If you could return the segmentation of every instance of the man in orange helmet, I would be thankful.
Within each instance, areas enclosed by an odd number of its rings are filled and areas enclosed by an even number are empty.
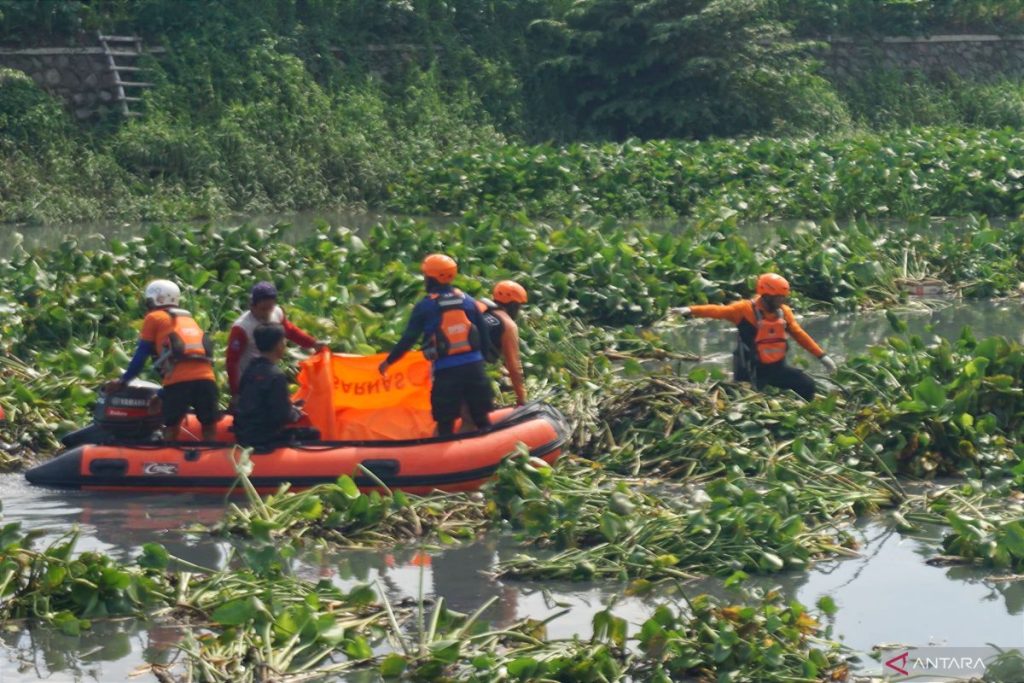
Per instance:
[[[474,300],[451,285],[457,274],[457,263],[445,254],[430,254],[421,264],[427,295],[414,308],[402,337],[379,368],[382,375],[387,372],[388,367],[404,355],[419,338],[423,340],[424,353],[433,363],[433,382],[431,392],[432,415],[437,425],[438,436],[453,434],[455,421],[465,403],[474,423],[480,428],[490,425],[489,414],[493,408],[493,396],[490,383],[485,373],[483,350],[490,344],[486,326]]]
[[[767,386],[791,389],[807,400],[812,400],[816,390],[815,382],[807,373],[787,365],[785,361],[790,336],[823,363],[829,372],[835,372],[836,364],[797,323],[790,308],[785,303],[790,293],[790,286],[786,279],[775,273],[766,273],[759,276],[756,285],[756,295],[753,299],[738,301],[728,305],[700,305],[670,309],[685,317],[699,317],[729,320],[737,326],[738,336],[734,359],[734,380],[749,381],[758,389]]]
[[[495,285],[492,292],[493,300],[482,299],[476,302],[488,330],[489,345],[483,349],[487,362],[494,362],[502,357],[516,396],[516,404],[521,406],[526,404],[526,394],[522,364],[519,351],[519,334],[516,320],[521,306],[527,303],[527,292],[523,286],[513,280],[503,280]]]

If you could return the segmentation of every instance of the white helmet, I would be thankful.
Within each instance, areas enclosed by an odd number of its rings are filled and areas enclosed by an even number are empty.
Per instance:
[[[154,308],[169,306],[178,306],[180,301],[180,289],[175,283],[168,280],[159,279],[149,282],[145,289],[145,299],[148,306]]]

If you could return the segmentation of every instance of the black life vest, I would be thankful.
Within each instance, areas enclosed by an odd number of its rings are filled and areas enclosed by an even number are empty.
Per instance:
[[[477,307],[481,314],[488,331],[488,345],[483,351],[486,362],[495,362],[502,357],[502,339],[505,329],[504,321],[494,312],[499,308],[491,299],[482,298],[477,300]]]

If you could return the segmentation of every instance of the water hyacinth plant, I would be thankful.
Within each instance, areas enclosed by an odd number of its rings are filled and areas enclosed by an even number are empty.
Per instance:
[[[144,562],[135,567],[122,566],[104,554],[94,552],[74,553],[78,532],[72,532],[55,540],[40,552],[31,548],[39,533],[21,531],[19,523],[9,523],[0,528],[0,623],[13,619],[38,618],[53,625],[66,634],[75,635],[89,626],[89,619],[142,613],[146,610],[165,605],[172,599],[173,591],[163,575]]]
[[[655,233],[642,226],[611,223],[532,223],[522,218],[469,217],[440,233],[414,221],[387,221],[364,234],[323,226],[309,237],[288,241],[288,227],[215,230],[195,227],[152,230],[146,237],[111,241],[106,249],[81,249],[71,240],[57,248],[28,251],[18,246],[0,264],[0,304],[8,307],[0,333],[10,355],[0,368],[5,378],[0,399],[10,418],[0,431],[8,459],[22,451],[53,450],[53,433],[83,423],[97,384],[123,370],[138,330],[140,290],[150,277],[171,277],[182,284],[186,304],[219,345],[224,343],[228,326],[245,305],[247,288],[259,278],[276,281],[293,320],[341,351],[367,353],[387,347],[397,339],[402,321],[395,306],[418,298],[421,285],[414,266],[425,252],[448,250],[459,260],[463,272],[458,284],[473,294],[485,293],[499,277],[515,276],[543,306],[543,315],[526,310],[524,341],[529,375],[541,382],[565,377],[567,348],[558,347],[566,338],[587,338],[580,363],[594,364],[594,351],[665,351],[665,342],[645,326],[662,318],[668,307],[685,302],[722,302],[748,295],[755,275],[773,267],[786,271],[806,306],[837,310],[896,302],[901,295],[892,283],[901,274],[908,247],[926,273],[951,281],[969,281],[986,294],[1006,294],[1015,289],[1024,222],[996,230],[981,222],[970,240],[953,233],[940,240],[910,231],[898,239],[878,226],[863,221],[841,228],[833,223],[778,228],[766,235],[746,236],[733,219],[697,224],[679,236]]]
[[[934,127],[876,133],[869,132],[781,139],[755,136],[744,140],[636,140],[599,144],[576,143],[564,146],[510,144],[466,149],[412,168],[388,199],[390,208],[416,214],[478,212],[485,213],[526,213],[533,216],[594,214],[619,217],[714,216],[733,211],[748,219],[765,217],[822,218],[832,216],[942,216],[971,214],[1016,215],[1024,177],[1017,165],[1024,140],[1015,131]]]
[[[159,544],[147,543],[134,564],[123,564],[98,552],[75,553],[76,531],[57,539],[40,552],[30,548],[38,533],[23,533],[16,522],[0,527],[0,623],[37,618],[71,636],[91,627],[94,620],[120,616],[153,617],[191,628],[181,649],[186,653],[184,680],[207,681],[253,681],[294,676],[295,681],[313,670],[320,677],[370,659],[373,653],[368,642],[383,637],[386,614],[376,602],[375,592],[364,586],[346,592],[327,582],[312,583],[285,573],[276,547],[264,545],[243,549],[240,565],[229,562],[223,570],[204,569],[172,557]],[[158,678],[171,679],[163,667],[153,665]]]
[[[555,470],[542,462],[518,457],[505,463],[485,490],[496,515],[521,532],[520,537],[534,547],[556,549],[556,555],[521,555],[498,565],[499,575],[547,579],[636,578],[687,578],[703,574],[729,575],[740,570],[767,573],[781,570],[786,566],[804,568],[817,556],[847,554],[855,540],[836,522],[837,509],[812,511],[796,485],[732,477],[716,479],[697,491],[669,491],[658,496],[638,492],[624,481],[602,475],[599,470]]]
[[[694,596],[682,606],[660,605],[633,636],[625,619],[615,615],[612,607],[599,612],[593,617],[593,633],[590,639],[553,640],[546,637],[546,622],[528,619],[503,629],[489,629],[476,621],[476,615],[460,618],[440,608],[434,612],[426,650],[397,652],[384,658],[379,668],[385,680],[464,681],[599,681],[644,680],[664,682],[692,677],[696,680],[765,681],[804,681],[845,680],[848,669],[838,645],[829,639],[829,631],[803,606],[796,602],[786,604],[778,591],[741,591],[738,602],[731,605],[708,595]],[[826,614],[834,611],[834,605],[825,599],[820,606]]]
[[[901,507],[898,522],[906,532],[917,532],[922,524],[948,527],[942,538],[941,554],[929,561],[935,564],[975,564],[999,570],[1021,570],[1024,566],[1024,496],[1021,492],[1019,481],[1024,472],[1024,465],[1018,464],[1014,469],[1015,479],[1002,482],[996,485],[974,481],[946,486],[910,497]]]
[[[284,489],[262,499],[249,486],[247,505],[231,504],[224,520],[213,531],[245,536],[268,542],[279,536],[295,541],[320,539],[336,546],[391,546],[397,543],[433,539],[442,543],[472,540],[487,526],[488,517],[480,494],[453,494],[422,497],[384,489],[384,496],[376,490],[362,494],[351,478],[344,474],[335,483],[318,485],[297,493]]]

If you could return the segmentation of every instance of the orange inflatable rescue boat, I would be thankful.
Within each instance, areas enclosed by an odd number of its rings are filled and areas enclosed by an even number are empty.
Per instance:
[[[339,355],[324,351],[302,362],[296,399],[305,400],[306,425],[320,430],[319,440],[293,441],[271,450],[252,451],[250,480],[260,492],[271,492],[287,481],[299,489],[350,475],[362,489],[379,486],[378,479],[388,487],[421,494],[435,490],[456,491],[476,489],[492,475],[504,458],[523,444],[533,456],[552,462],[558,457],[569,433],[563,415],[550,405],[535,403],[521,407],[499,409],[491,414],[492,425],[484,430],[435,438],[429,409],[430,363],[419,353],[406,355],[382,378],[376,370],[383,357]],[[151,400],[158,387],[137,381],[117,395],[100,400],[93,424],[63,438],[68,450],[25,473],[30,484],[109,491],[224,492],[236,485],[239,450],[234,443],[230,415],[218,424],[218,441],[202,442],[194,415],[187,418],[182,433],[188,440],[171,443],[153,439],[159,420]]]

